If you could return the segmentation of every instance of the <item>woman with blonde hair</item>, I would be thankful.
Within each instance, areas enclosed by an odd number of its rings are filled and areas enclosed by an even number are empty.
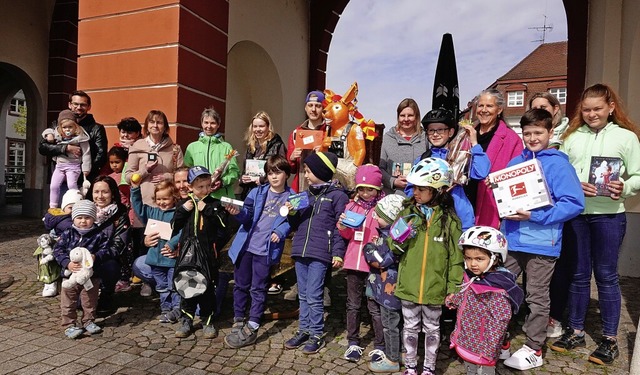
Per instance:
[[[266,111],[259,111],[253,117],[245,133],[245,142],[247,146],[247,150],[245,156],[245,167],[244,172],[240,178],[240,185],[243,190],[241,196],[242,200],[246,197],[250,190],[258,185],[266,182],[266,178],[263,167],[269,156],[278,155],[286,156],[287,151],[284,143],[280,136],[274,130],[270,117]]]

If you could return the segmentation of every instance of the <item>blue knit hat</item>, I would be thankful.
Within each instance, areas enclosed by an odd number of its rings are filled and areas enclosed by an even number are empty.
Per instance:
[[[322,181],[327,182],[331,181],[334,173],[336,172],[338,161],[338,157],[334,154],[330,152],[317,152],[313,153],[304,159],[304,163],[315,176]]]

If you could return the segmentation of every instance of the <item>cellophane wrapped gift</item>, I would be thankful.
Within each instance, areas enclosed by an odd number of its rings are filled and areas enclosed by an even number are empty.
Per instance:
[[[453,172],[453,184],[466,185],[468,181],[471,161],[471,143],[468,134],[462,129],[460,129],[455,137],[450,141],[449,148],[449,152],[446,160],[452,168]]]

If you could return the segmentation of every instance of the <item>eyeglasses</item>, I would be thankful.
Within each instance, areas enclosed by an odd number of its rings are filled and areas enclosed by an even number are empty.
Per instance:
[[[447,128],[440,128],[438,129],[428,129],[427,132],[428,135],[433,135],[435,134],[442,135],[449,129]]]
[[[69,103],[74,107],[78,107],[83,108],[88,107],[88,104],[86,103],[80,103],[73,102]]]

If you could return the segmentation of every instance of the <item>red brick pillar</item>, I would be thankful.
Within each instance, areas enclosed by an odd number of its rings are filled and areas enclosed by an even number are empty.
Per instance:
[[[106,125],[111,145],[118,139],[115,125],[122,117],[135,116],[141,123],[150,109],[158,109],[166,112],[170,125],[172,138],[184,147],[197,137],[200,115],[204,108],[213,105],[224,118],[226,87],[226,76],[228,32],[228,2],[223,0],[153,0],[119,1],[83,0],[79,6],[77,87],[88,92],[92,98],[92,111],[97,121]]]

